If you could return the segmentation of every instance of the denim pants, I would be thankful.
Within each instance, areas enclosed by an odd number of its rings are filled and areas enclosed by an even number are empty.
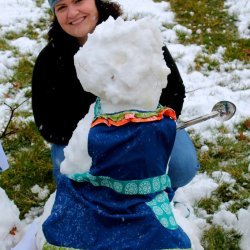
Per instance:
[[[169,164],[169,170],[168,174],[170,178],[171,182],[172,188],[176,190],[179,187],[181,187],[189,183],[193,178],[196,174],[200,166],[197,157],[196,151],[191,139],[188,134],[184,129],[180,129],[182,130],[177,130],[176,137],[171,156]]]
[[[172,187],[174,190],[187,184],[192,180],[199,168],[199,164],[197,158],[196,152],[193,144],[187,132],[183,129],[177,131],[176,137],[169,164],[169,170],[168,174],[170,178]],[[56,179],[61,176],[60,171],[60,165],[64,158],[64,149],[66,145],[62,145],[52,144],[51,149],[51,155],[53,167],[53,173]]]

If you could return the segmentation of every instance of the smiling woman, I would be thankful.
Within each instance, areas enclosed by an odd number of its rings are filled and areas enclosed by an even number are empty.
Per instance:
[[[87,38],[88,33],[92,33],[98,21],[98,11],[94,0],[82,0],[78,1],[72,0],[60,0],[55,4],[54,8],[55,14],[60,25],[63,30],[70,35],[77,38],[79,42],[79,44],[83,45]]]
[[[106,20],[111,16],[116,19],[122,13],[119,4],[98,0],[50,0],[49,3],[54,14],[54,18],[48,33],[48,43],[45,48],[41,51],[36,61],[33,72],[32,83],[32,104],[33,112],[36,124],[41,134],[45,140],[53,144],[52,148],[56,148],[56,157],[64,153],[61,151],[68,142],[78,122],[88,111],[90,104],[95,101],[95,96],[83,90],[81,85],[76,75],[73,60],[73,56],[84,43],[86,41],[88,33],[92,32],[96,26]],[[56,161],[52,158],[54,167]],[[57,165],[59,168],[60,161]]]

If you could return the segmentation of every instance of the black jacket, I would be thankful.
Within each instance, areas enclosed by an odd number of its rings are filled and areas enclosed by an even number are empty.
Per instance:
[[[32,82],[32,105],[35,122],[41,134],[46,141],[57,144],[67,144],[79,120],[83,118],[88,111],[90,104],[94,102],[96,97],[90,93],[84,91],[77,77],[73,61],[73,55],[77,52],[78,48],[68,49],[66,45],[61,45],[52,41],[50,41],[46,47],[41,51],[36,61],[33,73]],[[165,46],[163,50],[166,63],[171,70],[171,73],[168,77],[168,85],[163,91],[160,101],[162,105],[171,107],[176,111],[177,117],[180,114],[185,96],[185,88],[178,70],[174,61],[167,48]]]

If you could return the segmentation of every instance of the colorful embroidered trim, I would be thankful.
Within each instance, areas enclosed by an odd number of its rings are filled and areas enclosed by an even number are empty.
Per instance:
[[[174,120],[176,120],[176,115],[174,110],[170,108],[160,106],[154,111],[143,111],[133,110],[125,111],[109,114],[101,114],[101,107],[100,100],[101,99],[97,98],[94,109],[95,117],[94,121],[92,123],[91,127],[93,127],[99,124],[103,123],[107,125],[108,126],[121,126],[127,123],[132,122],[150,122],[160,120],[162,120],[164,115],[170,117]]]
[[[73,181],[82,182],[89,182],[94,186],[101,186],[110,188],[115,191],[122,194],[129,195],[144,195],[153,193],[165,190],[168,187],[170,187],[170,179],[168,175],[166,174],[159,176],[154,177],[140,180],[118,180],[105,176],[93,176],[89,172],[85,173],[80,173],[67,175],[69,178],[75,180]]]
[[[163,226],[168,229],[173,230],[177,229],[178,227],[178,225],[175,220],[169,201],[167,194],[164,192],[163,192],[159,194],[153,199],[149,202],[146,202],[147,205],[151,208],[154,213],[156,217],[162,225]]]

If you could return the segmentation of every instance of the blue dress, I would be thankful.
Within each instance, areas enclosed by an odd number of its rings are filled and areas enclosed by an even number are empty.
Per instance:
[[[139,249],[143,250],[168,249],[190,249],[191,245],[189,238],[177,224],[173,215],[166,190],[171,187],[170,180],[166,172],[166,168],[175,139],[176,129],[175,121],[169,115],[169,110],[161,108],[152,113],[133,111],[123,112],[122,114],[106,115],[97,118],[96,122],[90,130],[88,140],[88,151],[92,159],[92,165],[89,172],[75,174],[67,176],[61,175],[57,177],[57,190],[55,202],[52,209],[51,214],[43,224],[43,232],[49,245],[43,249],[64,249],[68,248],[79,249],[112,250],[134,250]],[[53,248],[59,246],[64,248]]]

